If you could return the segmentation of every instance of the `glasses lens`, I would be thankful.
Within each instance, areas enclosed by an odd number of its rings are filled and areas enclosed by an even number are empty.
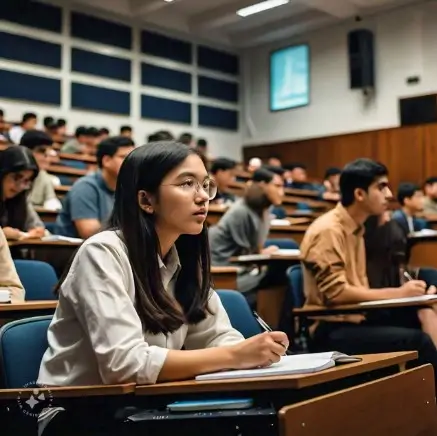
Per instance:
[[[208,193],[210,201],[211,200],[214,199],[217,193],[217,187],[216,183],[212,180],[211,180],[207,182],[208,187],[204,190]]]

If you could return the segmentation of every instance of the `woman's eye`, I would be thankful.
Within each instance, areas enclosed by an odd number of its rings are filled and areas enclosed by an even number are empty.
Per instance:
[[[188,179],[184,181],[181,185],[183,187],[191,188],[193,187],[195,183],[193,179]]]

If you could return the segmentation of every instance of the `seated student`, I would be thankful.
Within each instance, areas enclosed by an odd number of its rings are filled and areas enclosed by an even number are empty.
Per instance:
[[[252,174],[257,170],[261,168],[263,164],[262,163],[261,159],[257,157],[255,157],[250,159],[247,167],[247,171]]]
[[[0,153],[0,184],[2,194],[0,204],[0,224],[3,228],[3,232],[8,240],[16,240],[26,238],[39,238],[45,235],[45,227],[39,216],[35,211],[28,194],[33,182],[38,175],[39,171],[38,165],[31,151],[25,147],[19,146],[11,146]]]
[[[418,185],[411,183],[402,183],[399,185],[397,198],[400,205],[401,205],[401,209],[397,210],[393,213],[392,217],[400,226],[406,235],[425,229],[428,225],[426,221],[417,217],[417,214],[423,212],[424,202],[424,197],[423,192]]]
[[[41,362],[38,383],[51,386],[95,385],[123,383],[152,384],[157,382],[195,378],[199,374],[234,368],[253,368],[278,362],[288,346],[287,336],[280,332],[265,333],[246,340],[233,328],[217,294],[211,288],[210,257],[205,223],[209,200],[215,195],[215,187],[197,153],[183,144],[172,142],[160,142],[137,148],[126,158],[121,168],[115,194],[115,203],[108,229],[88,239],[79,249],[58,287],[59,302],[48,332],[48,348]]]
[[[321,199],[339,201],[340,199],[340,189],[339,184],[341,172],[341,169],[333,167],[327,169],[325,173],[323,185],[320,190],[321,194]]]
[[[126,137],[130,139],[134,138],[133,137],[133,130],[131,126],[125,125],[123,126],[121,126],[119,136]]]
[[[22,118],[22,121],[20,125],[17,125],[11,128],[8,133],[8,136],[11,142],[18,145],[20,142],[22,136],[27,130],[31,130],[35,129],[37,122],[37,118],[36,114],[32,113],[25,113]]]
[[[218,188],[217,194],[215,198],[212,202],[218,204],[231,203],[235,201],[235,196],[228,192],[229,187],[231,183],[235,180],[234,170],[236,166],[235,161],[227,158],[218,158],[213,161],[210,171],[213,176]]]
[[[283,206],[282,205],[272,205],[270,209],[270,213],[272,218],[279,219],[286,219],[287,217],[287,212]],[[282,167],[268,164],[269,165],[264,165],[263,168],[264,168],[283,178],[285,171]]]
[[[208,143],[205,139],[201,138],[200,137],[197,141],[196,150],[199,154],[207,160],[208,160]]]
[[[308,182],[307,175],[306,166],[300,163],[294,163],[290,164],[284,165],[285,172],[283,178],[284,176],[285,187],[294,189],[317,190],[316,186]]]
[[[278,155],[273,155],[269,157],[267,163],[268,166],[281,167],[282,167],[282,163]]]
[[[358,303],[368,301],[424,295],[427,291],[425,282],[416,280],[410,281],[396,288],[371,289],[367,280],[365,249],[363,235],[365,221],[372,215],[382,215],[386,210],[391,193],[388,187],[387,169],[382,165],[369,159],[359,159],[349,164],[343,169],[340,180],[341,202],[337,207],[314,221],[309,227],[301,244],[304,286],[306,297],[306,304],[324,306]],[[361,354],[416,350],[419,354],[419,363],[431,363],[437,371],[437,351],[429,335],[419,329],[398,325],[389,319],[378,319],[377,312],[367,312],[367,315],[359,314],[323,318],[315,324],[313,334],[313,345],[316,350],[337,350],[350,354]]]
[[[243,198],[237,200],[223,216],[216,225],[211,227],[209,231],[209,240],[211,251],[212,266],[222,266],[231,265],[230,257],[248,254],[265,253],[271,253],[277,250],[277,246],[264,247],[270,228],[270,206],[275,205],[280,205],[284,194],[282,178],[265,168],[261,168],[253,173],[253,179],[249,183]],[[271,272],[259,271],[257,275],[253,269],[241,271],[237,278],[238,289],[242,292],[247,292],[255,290],[263,283],[264,284],[283,280],[285,276],[285,270],[283,277],[275,276]]]
[[[30,130],[25,133],[21,139],[21,145],[26,147],[32,151],[34,157],[37,162],[39,169],[38,175],[33,182],[29,197],[31,202],[35,206],[45,207],[45,209],[58,210],[62,208],[61,203],[57,197],[54,189],[54,185],[50,176],[46,171],[50,165],[49,148],[52,146],[53,142],[50,136],[44,132],[36,130]]]
[[[75,154],[85,154],[89,144],[91,140],[88,129],[83,126],[78,126],[75,132],[75,138],[68,141],[62,146],[61,151],[62,153]]]
[[[424,206],[424,210],[423,210],[425,214],[437,214],[437,177],[431,177],[426,180],[424,185],[425,195]]]
[[[79,237],[85,239],[97,233],[110,215],[114,204],[114,193],[119,171],[124,159],[134,148],[133,140],[121,136],[107,139],[99,144],[97,154],[98,171],[83,177],[76,181],[67,194],[63,202],[63,208],[57,217],[56,226],[57,234],[69,237]]]
[[[0,288],[6,288],[10,290],[11,294],[11,302],[20,302],[25,300],[25,291],[18,275],[13,261],[11,255],[7,240],[1,228],[0,229]]]
[[[193,135],[190,133],[182,133],[180,136],[178,141],[183,144],[187,145],[193,148],[195,147],[195,144]]]

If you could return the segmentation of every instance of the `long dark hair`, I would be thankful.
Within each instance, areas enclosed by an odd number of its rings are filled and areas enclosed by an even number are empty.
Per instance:
[[[139,147],[129,154],[122,164],[117,181],[114,208],[108,224],[109,229],[119,231],[120,236],[126,245],[135,283],[136,309],[143,325],[144,329],[154,334],[162,333],[167,334],[180,328],[184,323],[195,324],[205,319],[208,311],[208,301],[211,284],[209,247],[206,226],[199,235],[181,235],[175,243],[180,260],[181,268],[175,286],[174,298],[163,288],[157,254],[161,255],[159,240],[155,228],[155,217],[144,212],[138,205],[138,191],[143,190],[154,196],[159,200],[158,191],[164,177],[192,154],[197,154],[196,151],[183,144],[175,142],[158,142]]]
[[[39,167],[32,153],[28,148],[21,146],[11,146],[0,153],[0,188],[1,192],[0,201],[0,217],[2,225],[24,230],[27,217],[27,201],[28,191],[23,191],[10,199],[4,199],[3,186],[3,181],[6,175],[12,173],[16,173],[25,170],[33,170],[32,181],[36,178],[39,172]]]

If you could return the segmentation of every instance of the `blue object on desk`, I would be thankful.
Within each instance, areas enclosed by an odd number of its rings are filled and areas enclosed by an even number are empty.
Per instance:
[[[173,412],[185,412],[221,410],[232,410],[245,409],[253,407],[253,399],[248,398],[244,399],[214,399],[191,401],[180,401],[172,403],[167,405],[167,409]]]

